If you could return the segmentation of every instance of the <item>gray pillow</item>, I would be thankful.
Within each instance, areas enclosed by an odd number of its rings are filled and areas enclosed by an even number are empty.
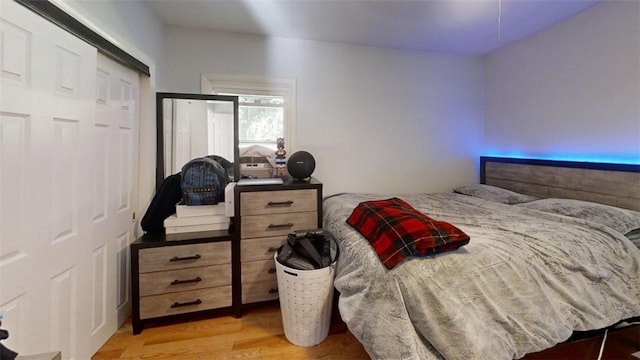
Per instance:
[[[623,234],[627,234],[633,230],[640,229],[640,212],[597,203],[571,199],[548,198],[517,205],[531,209],[578,218],[597,223],[607,226]]]
[[[473,185],[468,185],[455,188],[453,191],[457,193],[506,204],[516,204],[529,202],[539,199],[536,197],[530,196],[511,191],[506,189],[484,184],[477,184]]]

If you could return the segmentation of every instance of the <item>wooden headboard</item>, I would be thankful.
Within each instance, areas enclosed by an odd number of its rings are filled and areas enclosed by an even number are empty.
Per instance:
[[[525,194],[543,198],[568,198],[596,202],[640,211],[640,165],[562,161],[490,157],[480,157],[480,183],[496,186]]]

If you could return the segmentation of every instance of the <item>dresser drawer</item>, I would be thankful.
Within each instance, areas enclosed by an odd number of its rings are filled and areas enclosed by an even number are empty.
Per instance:
[[[140,318],[145,319],[164,316],[218,308],[231,306],[232,302],[232,285],[219,287],[165,294],[161,295],[147,296],[140,298]]]
[[[314,189],[303,189],[301,190],[288,190],[270,191],[244,192],[240,194],[241,210],[241,216],[249,215],[272,214],[299,212],[317,211],[318,204],[317,201],[318,192]]]
[[[276,236],[276,237],[244,239],[240,242],[241,250],[241,260],[245,261],[262,260],[273,259],[275,253],[280,246],[286,242],[288,236]]]
[[[242,268],[242,284],[248,283],[264,281],[270,281],[276,278],[276,270],[275,261],[272,256],[271,260],[265,260],[242,262],[241,266]]]
[[[278,287],[277,280],[273,280],[271,281],[265,281],[253,283],[242,284],[242,303],[245,304],[278,299]]]
[[[149,248],[139,250],[139,273],[147,272],[169,270],[222,264],[229,264],[231,261],[231,250],[230,241],[217,242]]]
[[[259,215],[243,216],[241,222],[241,233],[242,239],[262,237],[268,237],[286,235],[295,230],[313,229],[317,228],[318,222],[318,212],[306,212],[286,214]]]
[[[228,263],[220,265],[216,265],[175,270],[145,273],[139,274],[140,296],[145,296],[184,291],[191,290],[201,289],[226,285],[231,285],[231,268]]]

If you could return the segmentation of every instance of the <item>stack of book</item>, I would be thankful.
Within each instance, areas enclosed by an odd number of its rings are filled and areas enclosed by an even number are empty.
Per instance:
[[[225,203],[221,203],[214,205],[197,205],[191,206],[176,204],[176,213],[165,219],[164,224],[166,234],[170,234],[216,230],[228,230],[230,223],[230,217],[225,216]]]

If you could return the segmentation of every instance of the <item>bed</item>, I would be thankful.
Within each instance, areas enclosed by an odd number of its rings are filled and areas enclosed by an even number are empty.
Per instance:
[[[605,328],[640,315],[640,251],[637,239],[640,225],[640,170],[640,166],[626,166],[496,158],[481,158],[481,184],[458,188],[456,192],[429,194],[372,194],[350,193],[331,196],[324,200],[324,227],[335,237],[340,249],[334,284],[339,294],[339,310],[350,331],[358,338],[373,359],[513,359],[549,348],[568,339],[574,332]],[[378,255],[362,230],[352,221],[359,207],[395,198],[430,218],[451,225],[470,239],[454,250],[407,257],[391,266]]]

